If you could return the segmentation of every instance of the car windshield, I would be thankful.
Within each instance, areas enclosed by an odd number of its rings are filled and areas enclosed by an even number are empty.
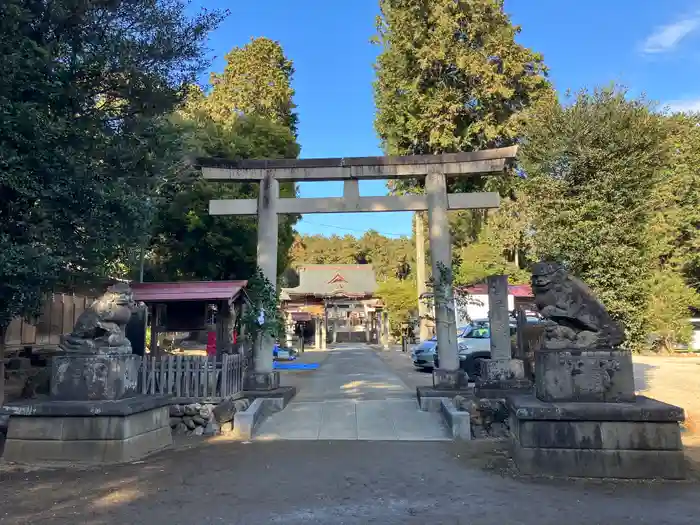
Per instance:
[[[472,330],[466,337],[476,339],[488,339],[490,336],[490,330],[488,326],[483,327],[477,327]]]
[[[465,337],[467,333],[471,330],[471,329],[470,325],[466,327],[462,327],[458,328],[456,333],[457,337]],[[429,340],[434,342],[437,341],[437,335],[435,335]]]
[[[469,330],[465,331],[464,337],[474,339],[488,339],[490,336],[490,332],[489,325],[488,321],[475,321],[469,326]]]

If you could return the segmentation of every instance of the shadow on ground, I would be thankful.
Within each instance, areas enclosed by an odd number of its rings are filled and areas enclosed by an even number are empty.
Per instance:
[[[454,523],[547,525],[566,521],[568,525],[608,522],[696,524],[700,506],[696,499],[698,474],[697,463],[693,462],[692,481],[680,483],[534,479],[519,477],[510,464],[506,443],[494,441],[463,443],[392,443],[347,441],[239,443],[216,437],[208,442],[195,442],[132,464],[86,469],[27,469],[3,467],[0,471],[0,522],[11,524],[22,523],[108,525],[143,522],[152,525],[204,523],[308,523],[395,524]],[[693,445],[692,454],[700,452]]]

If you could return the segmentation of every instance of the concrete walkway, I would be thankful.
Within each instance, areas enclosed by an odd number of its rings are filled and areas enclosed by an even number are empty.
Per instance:
[[[348,346],[330,350],[328,358],[323,362],[318,370],[309,373],[294,400],[281,412],[265,420],[256,431],[255,439],[260,441],[279,440],[373,440],[431,441],[451,439],[440,414],[419,411],[415,397],[415,392],[408,388],[395,373],[367,346]]]

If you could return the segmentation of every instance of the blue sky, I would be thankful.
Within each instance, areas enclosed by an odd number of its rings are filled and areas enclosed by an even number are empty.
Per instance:
[[[514,23],[523,26],[518,42],[544,54],[552,79],[559,92],[615,82],[626,85],[635,96],[644,93],[650,98],[679,110],[700,110],[700,0],[590,0],[586,1],[540,0],[506,0],[505,6]],[[223,70],[225,53],[233,47],[244,45],[253,37],[265,36],[279,41],[295,66],[294,86],[300,119],[299,138],[304,158],[378,155],[382,153],[373,127],[374,111],[372,84],[374,73],[372,66],[379,49],[369,43],[378,9],[376,0],[354,0],[350,2],[267,0],[228,2],[221,0],[194,0],[193,7],[228,8],[232,13],[211,36],[210,45],[214,59],[212,69]],[[411,234],[411,213],[386,213],[382,214],[308,215],[296,227],[302,233],[340,234],[350,233],[360,235],[369,228],[391,235]],[[342,183],[306,183],[301,186],[301,197],[328,197],[342,195]],[[361,183],[361,195],[381,195],[387,193],[383,182],[377,181]]]

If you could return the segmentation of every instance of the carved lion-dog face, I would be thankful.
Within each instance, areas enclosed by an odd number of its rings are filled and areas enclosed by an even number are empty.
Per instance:
[[[549,290],[553,282],[557,281],[558,274],[563,268],[557,263],[544,261],[533,265],[531,282],[533,291],[540,293],[545,292]]]

